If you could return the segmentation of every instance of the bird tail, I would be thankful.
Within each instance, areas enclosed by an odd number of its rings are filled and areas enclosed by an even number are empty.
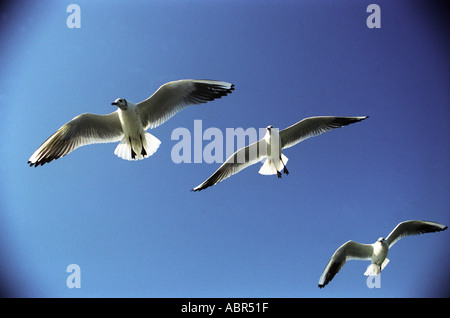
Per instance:
[[[145,138],[143,139],[145,148],[147,153],[147,157],[152,155],[156,152],[159,147],[161,143],[161,142],[159,139],[147,132],[145,132]]]
[[[364,274],[366,276],[375,276],[381,273],[381,267],[379,265],[375,264],[370,264],[367,268],[367,269]]]
[[[283,154],[281,154],[281,159],[283,160],[278,160],[277,164],[272,160],[268,158],[267,157],[264,163],[261,167],[259,171],[260,174],[265,175],[270,175],[277,174],[277,171],[282,171],[286,164],[288,160],[288,158]]]
[[[159,139],[147,132],[145,134],[142,138],[136,139],[130,139],[129,137],[125,136],[116,148],[114,152],[117,156],[123,159],[128,160],[140,160],[148,157],[152,155],[156,152],[159,147],[161,143]]]

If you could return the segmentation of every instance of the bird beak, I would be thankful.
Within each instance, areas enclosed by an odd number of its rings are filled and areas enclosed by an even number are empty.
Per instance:
[[[112,102],[111,105],[113,105],[117,106],[117,103],[116,102]]]

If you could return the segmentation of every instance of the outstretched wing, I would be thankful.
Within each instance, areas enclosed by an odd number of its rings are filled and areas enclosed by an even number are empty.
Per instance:
[[[320,289],[321,288],[328,284],[339,271],[345,264],[347,260],[355,259],[366,260],[370,260],[373,252],[373,248],[371,244],[363,244],[355,242],[350,240],[337,249],[331,258],[320,277],[318,285]]]
[[[166,83],[160,87],[155,93],[145,100],[137,104],[137,106],[144,128],[154,128],[160,125],[176,114],[179,111],[191,105],[205,103],[214,100],[231,93],[234,89],[234,85],[226,82],[210,80],[179,80]]]
[[[237,151],[226,160],[217,170],[217,171],[201,184],[191,190],[194,191],[199,191],[207,188],[214,185],[227,178],[237,173],[247,167],[251,165],[255,164],[260,161],[266,156],[267,150],[267,145],[266,140],[262,139],[248,146],[242,148]]]
[[[38,148],[28,160],[28,164],[36,167],[52,161],[68,154],[77,148],[88,144],[113,142],[121,140],[123,136],[123,132],[117,111],[106,115],[100,115],[87,113],[79,115],[61,127]]]
[[[406,221],[399,223],[389,235],[386,239],[390,248],[400,239],[406,236],[412,235],[416,235],[446,230],[447,226],[438,223],[427,221],[413,220],[409,220],[411,221]]]
[[[354,123],[361,121],[367,118],[369,116],[355,117],[344,117],[322,116],[312,117],[306,118],[291,126],[281,131],[280,130],[281,145],[282,149],[289,148],[306,139],[311,137],[316,136],[333,129],[338,128]]]

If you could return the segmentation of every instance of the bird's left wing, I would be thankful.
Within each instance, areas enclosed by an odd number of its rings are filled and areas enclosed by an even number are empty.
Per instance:
[[[38,148],[28,160],[28,164],[36,167],[52,161],[68,154],[80,146],[96,143],[103,143],[119,141],[123,136],[123,132],[117,111],[106,115],[100,115],[88,113],[82,114],[76,117],[61,127]]]
[[[255,164],[260,161],[266,156],[267,150],[267,145],[266,140],[262,139],[248,146],[242,148],[237,151],[232,155],[219,167],[215,173],[202,183],[193,189],[191,191],[200,191],[214,185],[227,178],[237,173],[247,167],[251,165]]]
[[[333,279],[333,278],[345,264],[347,260],[355,259],[366,260],[371,258],[373,252],[373,248],[371,244],[363,244],[353,241],[348,241],[338,248],[331,258],[320,277],[318,285],[321,289]]]
[[[446,230],[447,226],[435,222],[415,220],[411,220],[409,221],[405,221],[398,224],[391,233],[387,236],[386,240],[391,248],[399,239],[400,239],[406,236],[412,235],[416,235]]]
[[[154,128],[160,125],[176,114],[179,111],[190,105],[199,104],[214,100],[231,93],[234,89],[234,85],[226,82],[210,80],[180,80],[167,83],[161,86],[155,93],[145,100],[137,104],[138,111],[140,115],[144,129]]]
[[[312,117],[306,118],[287,128],[280,131],[281,145],[282,149],[289,148],[306,139],[311,137],[316,136],[333,129],[338,128],[367,119],[368,116],[356,117],[345,117],[323,116],[319,116],[317,117]]]

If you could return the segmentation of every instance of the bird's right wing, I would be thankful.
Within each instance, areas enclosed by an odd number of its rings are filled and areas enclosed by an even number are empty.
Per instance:
[[[347,260],[355,259],[366,260],[371,259],[373,251],[373,248],[371,244],[363,244],[355,242],[350,240],[337,249],[331,258],[320,277],[318,285],[321,289],[333,279],[333,278],[345,264]]]
[[[202,183],[193,189],[191,191],[200,191],[214,185],[238,172],[251,165],[255,164],[260,161],[266,156],[267,150],[267,145],[266,140],[262,139],[248,146],[242,148],[237,151],[232,155],[219,167],[217,171],[206,180]]]
[[[155,93],[145,100],[137,104],[137,108],[139,112],[142,123],[145,129],[149,128],[154,128],[160,125],[176,114],[179,111],[191,105],[206,103],[230,94],[234,89],[234,85],[223,81],[205,80],[179,80],[166,83],[161,86]]]
[[[356,117],[344,117],[322,116],[317,117],[312,117],[306,118],[287,128],[280,131],[281,145],[282,149],[289,148],[306,139],[311,137],[316,136],[333,129],[338,128],[367,119],[368,116]]]
[[[435,222],[415,220],[411,220],[409,221],[405,221],[398,224],[391,233],[387,236],[386,240],[391,248],[397,241],[403,237],[411,235],[416,235],[446,230],[447,226]]]
[[[28,164],[36,167],[52,161],[68,154],[77,148],[88,144],[113,142],[121,140],[123,136],[123,132],[117,111],[106,115],[100,115],[87,113],[79,115],[61,127],[38,148],[28,160]]]

